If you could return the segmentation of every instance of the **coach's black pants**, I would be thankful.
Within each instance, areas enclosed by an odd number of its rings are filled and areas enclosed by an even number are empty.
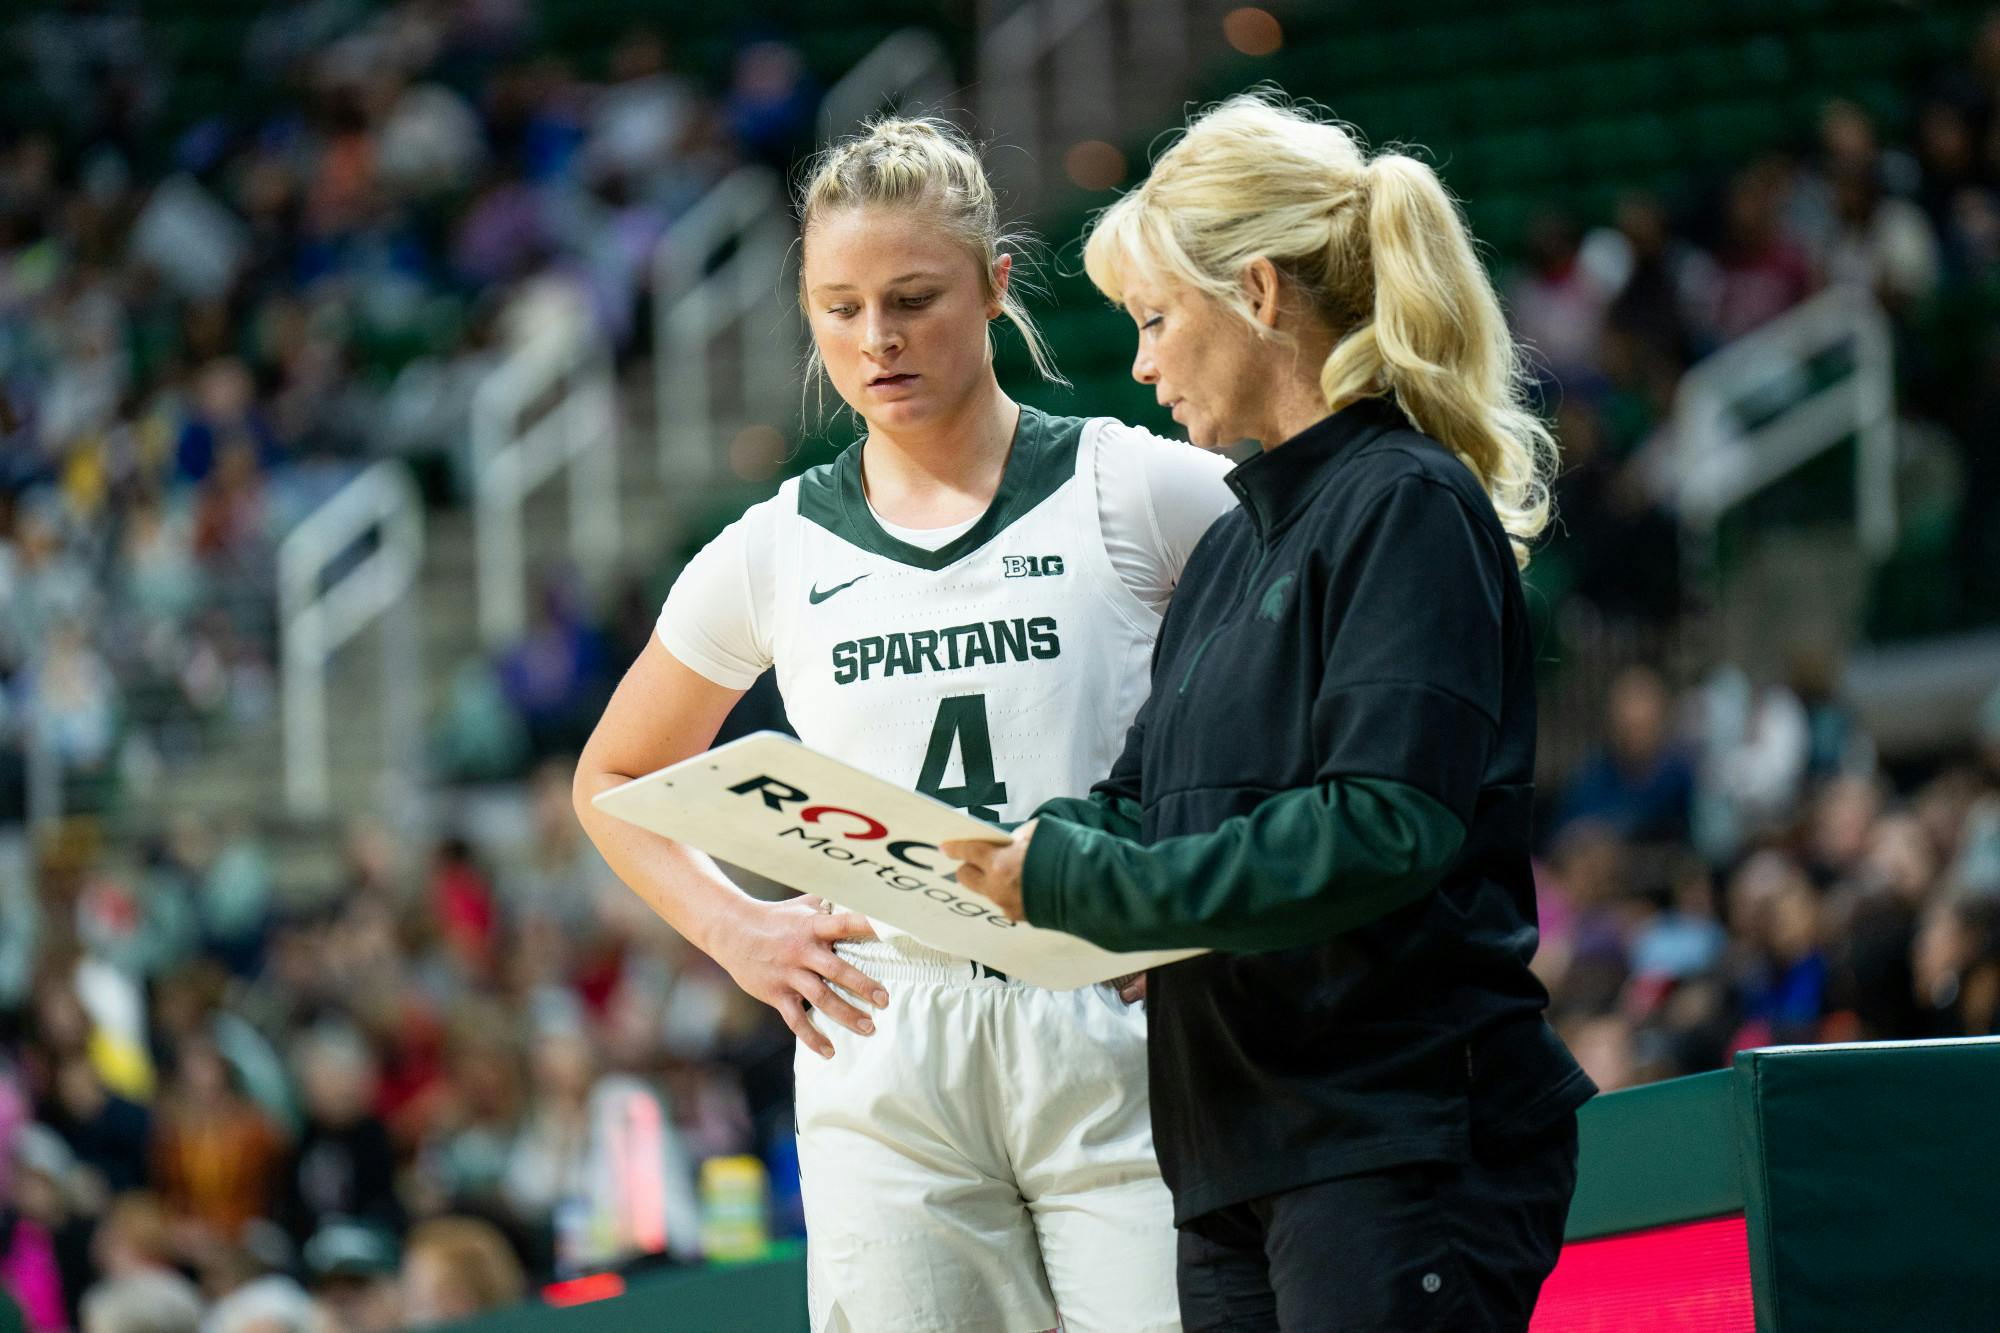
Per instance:
[[[1468,1164],[1427,1163],[1329,1180],[1206,1213],[1180,1228],[1178,1280],[1185,1333],[1515,1333],[1526,1329],[1543,1281],[1556,1263],[1576,1176],[1576,1132],[1573,1114],[1533,1138],[1477,1146]]]

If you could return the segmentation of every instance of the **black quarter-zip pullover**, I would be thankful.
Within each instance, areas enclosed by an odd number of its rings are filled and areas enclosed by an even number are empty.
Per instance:
[[[1111,775],[1087,797],[1044,805],[1022,878],[1027,918],[1115,949],[1204,946],[1217,950],[1149,975],[1151,1086],[1156,1142],[1179,1220],[1314,1181],[1421,1160],[1465,1161],[1472,1133],[1531,1132],[1585,1101],[1594,1089],[1541,1017],[1548,996],[1528,967],[1538,939],[1528,844],[1535,729],[1530,636],[1511,547],[1488,498],[1464,463],[1413,427],[1391,399],[1351,405],[1229,474],[1241,507],[1218,520],[1190,557],[1156,643],[1152,692]]]

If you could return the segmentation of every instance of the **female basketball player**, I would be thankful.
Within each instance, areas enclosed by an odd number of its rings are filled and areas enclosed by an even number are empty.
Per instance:
[[[824,374],[867,426],[863,440],[752,509],[694,558],[670,592],[653,639],[621,684],[579,762],[577,815],[625,882],[755,996],[777,1007],[799,1039],[797,1109],[815,1330],[1047,1330],[1060,1319],[1071,1332],[1177,1329],[1170,1204],[1154,1158],[1144,1087],[1144,1014],[1103,987],[1048,993],[900,937],[874,939],[866,921],[747,898],[702,854],[594,811],[596,793],[704,750],[742,690],[774,663],[788,713],[805,743],[990,819],[1019,819],[1043,800],[1084,787],[1110,763],[1141,700],[1159,614],[1193,544],[1229,503],[1222,460],[1105,420],[1053,417],[1011,401],[992,371],[989,321],[1010,318],[1047,374],[1040,338],[1012,290],[992,192],[975,153],[946,124],[890,119],[825,153],[802,194],[802,298]]]
[[[1183,1319],[1190,1330],[1523,1330],[1560,1245],[1575,1173],[1575,1110],[1592,1086],[1541,1017],[1548,996],[1529,969],[1537,921],[1528,849],[1535,739],[1532,649],[1516,566],[1545,522],[1554,443],[1519,398],[1519,357],[1457,208],[1428,165],[1394,152],[1369,158],[1341,126],[1250,96],[1199,117],[1140,187],[1102,215],[1085,249],[1088,273],[1140,326],[1133,375],[1153,387],[1197,443],[1250,438],[1266,446],[1230,476],[1242,507],[1219,522],[1189,562],[1162,631],[1151,696],[1116,767],[1089,800],[1057,801],[1006,848],[947,843],[964,883],[1026,919],[1118,949],[1207,946],[1218,951],[1150,973],[1152,1104],[1161,1160],[1176,1200]]]

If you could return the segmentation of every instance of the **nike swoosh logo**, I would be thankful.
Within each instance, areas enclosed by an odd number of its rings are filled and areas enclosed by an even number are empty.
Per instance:
[[[809,590],[808,599],[810,604],[817,605],[870,576],[869,574],[864,574],[853,579],[835,586],[822,592],[817,588],[816,584]]]

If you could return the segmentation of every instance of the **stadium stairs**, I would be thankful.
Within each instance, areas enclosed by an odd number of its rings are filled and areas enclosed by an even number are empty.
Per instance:
[[[215,735],[192,760],[170,772],[151,793],[133,793],[133,823],[156,826],[175,812],[240,812],[251,816],[270,840],[281,896],[292,902],[312,901],[338,884],[339,845],[328,833],[357,817],[379,818],[392,827],[422,831],[424,810],[406,807],[407,787],[386,786],[383,776],[388,759],[379,621],[335,655],[327,674],[332,813],[327,820],[291,818],[283,808],[283,727],[278,713]],[[426,747],[462,663],[486,656],[477,625],[477,569],[473,512],[463,504],[426,513],[426,553],[413,597],[421,635],[422,694]],[[677,508],[659,478],[641,394],[621,391],[619,498],[625,566],[643,571],[681,526]],[[563,567],[569,558],[565,483],[557,479],[531,496],[524,509],[523,542],[529,573]],[[418,799],[435,799],[437,793],[426,782]]]
[[[327,819],[294,819],[283,807],[283,733],[276,698],[241,725],[204,727],[199,752],[123,789],[114,800],[115,825],[131,833],[158,829],[177,813],[248,815],[270,840],[282,895],[295,901],[317,897],[338,885],[339,843],[326,835],[355,816],[373,816],[420,831],[426,822],[409,797],[428,786],[390,788],[382,778],[386,757],[380,626],[366,631],[337,655],[326,673],[333,814]],[[679,69],[712,92],[726,90],[737,50],[748,40],[766,35],[795,45],[811,80],[824,89],[892,32],[918,22],[963,49],[969,34],[932,0],[835,0],[808,7],[759,1],[703,10],[665,0],[571,0],[534,8],[529,50],[571,60],[582,77],[601,76],[614,43],[632,29],[652,24],[669,38]],[[284,109],[296,96],[283,78],[245,77],[246,54],[257,26],[277,20],[264,0],[161,0],[137,8],[160,99],[147,133],[134,145],[141,174],[171,170],[182,135],[201,124],[245,126]],[[421,631],[422,712],[427,740],[462,663],[485,654],[476,626],[476,556],[470,503],[426,513],[426,552],[414,600]],[[714,497],[673,495],[659,482],[642,393],[621,393],[620,501],[624,567],[647,571]],[[0,27],[0,126],[39,126],[66,136],[76,129],[32,75],[32,36],[42,17],[64,12],[55,0],[26,0]],[[524,510],[523,541],[530,578],[567,560],[564,483],[558,480],[531,497]],[[356,0],[350,5],[322,6],[292,19],[320,23],[323,32],[291,31],[287,41],[323,48],[386,7],[384,0]],[[639,368],[632,383],[649,383]]]

